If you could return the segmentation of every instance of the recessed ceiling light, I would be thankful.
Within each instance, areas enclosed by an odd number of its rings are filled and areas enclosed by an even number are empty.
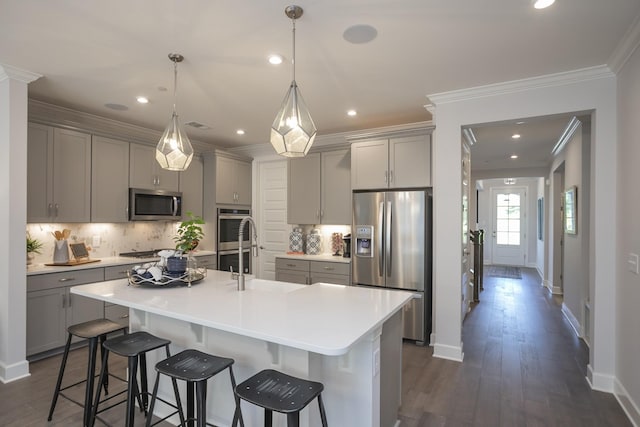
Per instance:
[[[278,65],[282,63],[283,62],[283,58],[281,55],[273,54],[274,55],[270,55],[268,58],[269,63],[273,65]]]
[[[352,109],[353,110],[348,110],[347,112],[348,116],[355,116],[357,115],[357,111]]]
[[[518,155],[514,155],[516,154],[512,155],[509,157],[512,159],[517,159],[518,157]]]
[[[239,135],[244,135],[245,133],[245,131],[241,129],[239,129],[235,132]]]
[[[536,0],[534,4],[534,8],[539,9],[543,9],[548,7],[555,3],[555,0]]]
[[[513,134],[512,137],[512,139],[518,139],[522,136],[519,134]]]
[[[520,125],[525,123],[525,121],[520,121],[516,122],[516,125]]]
[[[138,96],[136,99],[138,103],[143,104],[147,104],[149,101],[150,100],[146,97],[142,96]]]

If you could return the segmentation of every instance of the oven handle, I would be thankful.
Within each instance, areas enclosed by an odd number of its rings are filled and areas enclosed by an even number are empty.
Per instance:
[[[218,254],[221,255],[231,255],[235,254],[236,255],[238,254],[238,250],[236,248],[235,250],[231,250],[219,251]],[[250,248],[243,249],[242,253],[248,253],[250,252]]]
[[[229,219],[242,220],[246,215],[240,214],[236,215],[232,214],[224,214],[218,216],[218,219]]]

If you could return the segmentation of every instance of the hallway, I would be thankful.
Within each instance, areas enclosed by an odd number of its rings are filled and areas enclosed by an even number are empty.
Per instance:
[[[585,378],[588,350],[584,342],[578,339],[561,312],[561,298],[551,296],[546,289],[540,286],[540,278],[534,269],[522,268],[522,280],[488,276],[485,268],[484,289],[480,294],[480,303],[474,306],[463,323],[464,363],[459,363],[430,357],[432,349],[405,344],[403,356],[403,404],[401,408],[402,427],[451,426],[617,426],[630,426],[628,419],[613,395],[591,390]]]

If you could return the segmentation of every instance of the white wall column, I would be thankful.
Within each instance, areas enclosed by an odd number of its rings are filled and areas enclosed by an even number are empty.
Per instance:
[[[0,191],[2,203],[0,205],[0,226],[5,232],[5,240],[0,247],[0,381],[6,383],[29,375],[29,367],[26,357],[26,262],[25,235],[26,231],[27,127],[28,83],[37,79],[38,75],[11,67],[0,65],[0,153]]]
[[[461,202],[460,189],[461,185],[460,162],[461,126],[467,125],[542,116],[559,113],[592,111],[592,125],[591,212],[589,224],[581,224],[590,228],[591,252],[589,257],[592,304],[591,321],[593,336],[590,349],[589,378],[594,389],[612,392],[616,356],[614,352],[615,347],[616,277],[615,261],[616,245],[615,214],[616,198],[616,155],[617,145],[616,108],[616,77],[608,68],[603,66],[529,79],[431,95],[427,96],[435,107],[435,126],[433,156],[434,208],[434,284],[435,336],[434,357],[454,358],[456,354],[462,356],[460,308],[462,270],[460,241],[461,217],[451,213],[460,212]]]

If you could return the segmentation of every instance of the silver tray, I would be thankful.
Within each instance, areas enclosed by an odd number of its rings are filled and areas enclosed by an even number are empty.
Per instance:
[[[190,287],[191,285],[199,282],[205,278],[207,272],[206,268],[197,268],[194,270],[185,272],[185,273],[177,276],[164,271],[162,276],[159,280],[155,280],[153,277],[147,278],[128,270],[127,274],[129,285],[138,286],[157,287],[186,286]]]

